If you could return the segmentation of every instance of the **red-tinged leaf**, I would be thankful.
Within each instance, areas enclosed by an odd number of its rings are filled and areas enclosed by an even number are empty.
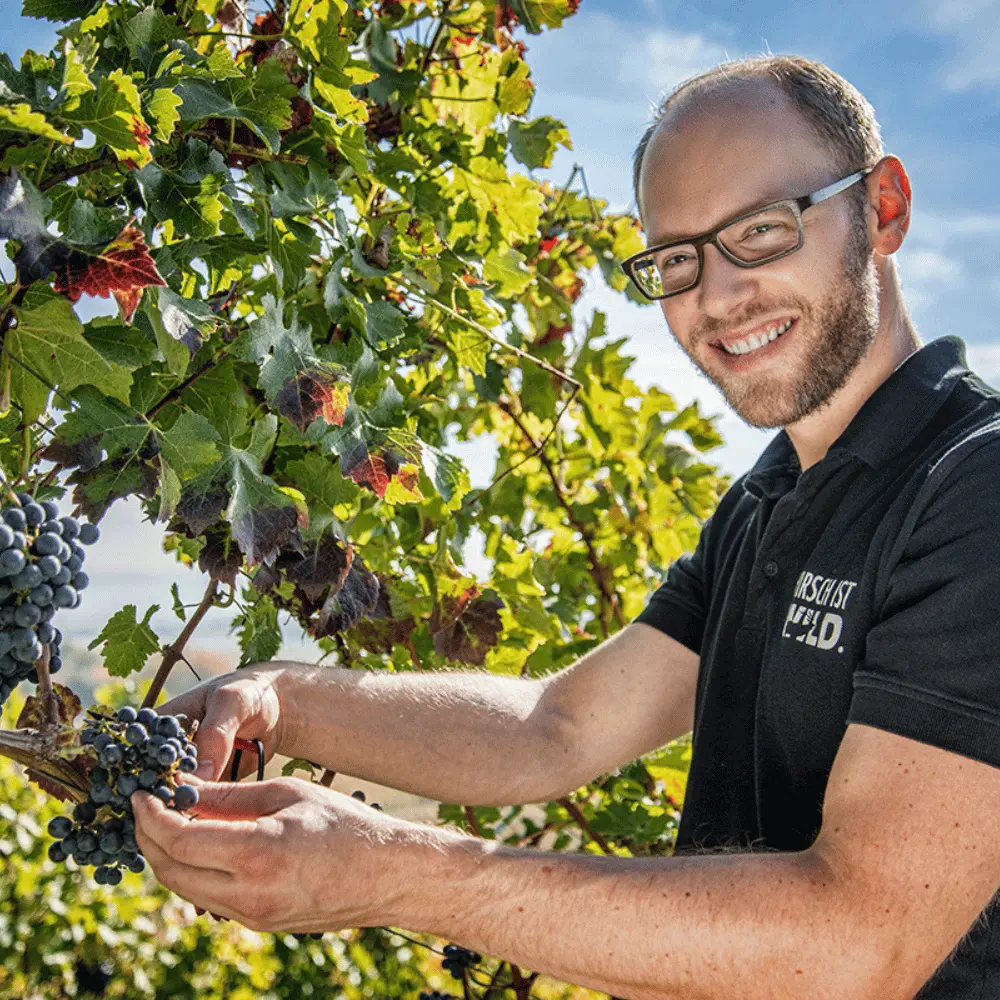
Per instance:
[[[332,589],[321,609],[312,631],[315,638],[331,635],[352,627],[364,616],[372,612],[377,605],[380,588],[379,581],[354,553],[353,547],[348,547],[347,554],[349,562],[342,586],[337,590]]]
[[[104,250],[93,256],[80,253],[73,254],[58,270],[53,287],[75,303],[83,293],[99,297],[113,295],[120,305],[126,323],[130,323],[141,298],[143,289],[151,285],[165,286],[146,245],[143,234],[138,228],[128,225]]]
[[[384,580],[379,577],[380,591],[376,605],[365,619],[357,623],[352,634],[362,647],[374,653],[390,655],[395,647],[408,641],[416,625],[413,615],[407,615],[401,618],[395,618],[392,612],[389,590]]]
[[[542,345],[547,344],[553,341],[561,341],[567,333],[571,332],[573,327],[572,322],[560,325],[554,324],[550,324],[545,333],[533,342],[537,345]]]
[[[42,458],[64,468],[78,468],[82,471],[89,471],[99,464],[103,450],[101,444],[102,434],[96,434],[75,442],[68,442],[54,437],[41,453]]]
[[[358,485],[370,488],[379,498],[383,498],[392,476],[400,468],[391,453],[385,457],[378,455],[370,455],[364,445],[359,451],[340,461],[344,470]]]
[[[483,665],[488,651],[496,645],[502,626],[499,611],[504,605],[503,600],[480,597],[470,603],[464,611],[453,623],[434,634],[434,649],[443,657],[471,665]]]
[[[294,424],[303,434],[316,417],[322,417],[327,424],[341,427],[349,401],[350,386],[339,366],[327,365],[317,359],[317,364],[310,369],[295,371],[276,394],[273,401],[278,412]]]
[[[55,721],[61,726],[71,725],[82,710],[82,704],[79,697],[68,687],[53,682],[52,689],[57,709]],[[27,728],[41,730],[50,727],[49,716],[37,695],[29,695],[15,724],[16,728]],[[63,742],[71,741],[75,738],[71,733],[63,736]]]
[[[149,147],[150,143],[151,129],[145,122],[140,119],[133,116],[129,127],[130,131],[136,139],[139,145],[143,147]]]
[[[434,605],[428,625],[429,631],[434,634],[451,625],[456,621],[474,599],[480,596],[482,592],[480,588],[476,586],[467,588],[458,595],[444,595]]]
[[[228,493],[221,481],[212,482],[211,480],[194,480],[187,484],[175,509],[175,521],[181,524],[171,524],[170,530],[183,530],[192,538],[199,537],[221,518],[229,499]]]
[[[224,526],[219,525],[206,532],[206,544],[199,554],[198,561],[199,568],[213,579],[235,587],[236,577],[242,566],[243,558],[239,548],[233,544]]]
[[[341,589],[349,568],[348,551],[335,535],[328,532],[319,539],[304,542],[302,555],[286,562],[284,553],[281,559],[286,577],[295,583],[300,591],[312,602],[318,601],[325,590],[332,585],[334,592]]]
[[[262,473],[259,459],[250,452],[232,449],[228,465],[230,502],[226,513],[232,536],[244,554],[248,568],[261,563],[272,564],[299,524],[299,513],[293,501],[267,476]]]

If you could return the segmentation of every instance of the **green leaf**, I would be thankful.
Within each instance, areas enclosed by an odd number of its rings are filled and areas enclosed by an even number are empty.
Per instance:
[[[502,297],[510,297],[521,294],[534,280],[534,274],[526,265],[526,258],[522,253],[512,248],[508,247],[501,251],[490,251],[483,260],[483,276],[486,281],[496,284],[496,293]]]
[[[171,586],[170,592],[172,597],[172,609],[175,615],[184,623],[187,617],[185,608],[179,592],[178,584],[175,581]]]
[[[71,145],[76,141],[52,126],[41,113],[33,111],[29,104],[24,103],[11,106],[0,105],[0,131],[16,131],[35,135],[44,138]]]
[[[405,335],[406,318],[391,302],[385,299],[378,299],[366,305],[366,332],[368,341],[372,348],[379,350],[392,347]]]
[[[281,648],[282,636],[278,624],[277,609],[268,597],[262,595],[255,602],[244,604],[244,611],[234,619],[232,631],[236,631],[242,654],[238,667],[244,667],[257,662],[265,662],[271,660]],[[245,595],[253,593],[246,590]]]
[[[463,462],[457,458],[429,445],[425,442],[423,446],[423,468],[444,501],[448,510],[454,511],[460,509],[462,500],[471,488],[468,472]]]
[[[149,148],[149,129],[142,114],[138,91],[131,77],[118,68],[100,78],[96,93],[85,94],[76,110],[64,113],[67,119],[92,131],[99,145],[107,143],[120,161],[133,163],[137,167],[143,167],[152,160]]]
[[[88,649],[93,650],[103,641],[101,653],[105,667],[112,676],[125,677],[132,673],[142,670],[149,656],[159,651],[160,645],[158,638],[149,625],[150,618],[159,610],[159,605],[151,605],[140,622],[137,618],[136,605],[128,604],[110,618],[98,636],[89,644]]]
[[[128,370],[105,360],[85,339],[82,325],[66,299],[40,286],[33,286],[17,311],[18,325],[7,334],[7,348],[32,371],[15,362],[11,368],[11,387],[13,396],[23,408],[27,420],[33,420],[44,412],[53,384],[65,394],[84,384],[93,385],[103,392],[124,402],[128,401],[132,378]]]
[[[343,477],[337,463],[315,452],[308,452],[304,458],[288,463],[284,468],[281,478],[290,482],[304,495],[309,509],[310,529],[322,530],[334,520],[333,508],[342,503],[351,504],[360,493],[355,483]]]
[[[511,121],[507,133],[511,151],[516,159],[529,168],[550,167],[557,147],[573,148],[568,130],[562,122],[550,116],[541,116],[528,123]]]
[[[160,445],[162,454],[179,476],[186,479],[196,475],[204,471],[218,460],[219,456],[216,444],[219,440],[219,433],[204,416],[190,411],[182,413],[169,429],[162,434]]]
[[[85,16],[95,6],[96,0],[23,0],[22,15],[27,17],[44,18],[55,21],[68,21]]]
[[[221,182],[215,174],[205,175],[194,181],[185,180],[180,174],[168,171],[153,163],[149,163],[135,175],[146,204],[153,216],[160,221],[171,221],[178,232],[197,238],[207,238],[217,235],[223,212],[223,204],[220,195]]]
[[[154,124],[154,134],[161,143],[169,141],[180,118],[179,108],[183,100],[171,89],[166,87],[160,87],[154,91],[147,101],[147,107],[150,118]]]

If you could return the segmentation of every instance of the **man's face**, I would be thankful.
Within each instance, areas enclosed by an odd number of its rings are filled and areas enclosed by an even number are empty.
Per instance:
[[[851,210],[848,191],[804,211],[804,246],[785,258],[748,270],[725,259],[713,245],[704,247],[704,266],[698,287],[659,301],[669,328],[694,365],[716,386],[739,417],[755,428],[787,427],[818,409],[848,382],[874,342],[879,323],[877,275],[868,236]],[[644,157],[640,186],[643,221],[649,244],[696,235],[756,206],[812,192],[840,178],[828,155],[783,96],[769,84],[754,82],[667,120],[653,136]],[[738,339],[755,330],[778,326],[791,318],[793,325],[767,346],[745,355],[730,354],[712,342]]]

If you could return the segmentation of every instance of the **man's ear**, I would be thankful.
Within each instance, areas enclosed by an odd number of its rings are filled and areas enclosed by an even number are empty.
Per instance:
[[[883,158],[866,180],[869,193],[869,209],[868,216],[869,232],[873,250],[884,256],[894,254],[902,244],[910,224],[912,197],[910,182],[902,162],[895,156],[890,154]]]

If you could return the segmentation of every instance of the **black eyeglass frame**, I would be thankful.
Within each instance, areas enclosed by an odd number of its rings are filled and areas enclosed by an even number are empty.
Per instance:
[[[621,266],[639,292],[649,301],[656,301],[690,291],[699,284],[703,270],[705,245],[712,244],[729,261],[742,268],[751,268],[775,261],[800,249],[804,241],[804,229],[802,221],[802,213],[805,209],[830,198],[868,176],[876,167],[872,166],[855,172],[816,191],[797,198],[784,199],[751,210],[726,221],[711,231],[697,236],[648,247],[624,260]],[[733,255],[719,240],[719,233],[739,222],[763,212],[785,205],[793,210],[798,228],[798,240],[795,246],[770,257],[751,262],[744,261]],[[676,246],[694,246],[697,255],[698,267],[693,283],[683,288],[657,296],[651,296],[642,289],[634,273],[636,263],[649,256]]]

